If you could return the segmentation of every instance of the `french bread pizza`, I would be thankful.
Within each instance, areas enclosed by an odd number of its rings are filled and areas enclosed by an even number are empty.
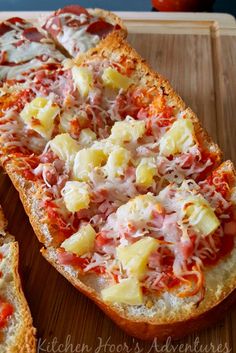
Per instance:
[[[233,300],[236,281],[235,274],[236,196],[235,172],[231,161],[222,163],[222,153],[202,127],[197,117],[172,88],[168,81],[150,67],[124,39],[124,29],[114,26],[111,18],[96,11],[95,20],[91,12],[70,6],[58,11],[48,18],[43,26],[56,44],[55,50],[68,58],[58,62],[46,63],[13,79],[4,79],[1,89],[0,102],[0,161],[18,191],[24,207],[39,241],[44,245],[42,255],[77,288],[91,299],[122,328],[132,335],[140,338],[165,340],[168,336],[178,338],[211,323]],[[88,43],[84,54],[81,46],[83,34],[90,27],[95,27],[107,35],[92,48]],[[71,32],[70,43],[62,36]],[[100,24],[95,23],[104,21],[113,25]]]
[[[2,209],[0,207],[0,269],[1,273],[0,298],[0,349],[1,353],[35,353],[36,351],[35,329],[33,327],[31,315],[25,298],[22,290],[20,278],[18,271],[18,264],[19,252],[18,245],[13,236],[9,235],[6,230],[6,221],[3,215]]]

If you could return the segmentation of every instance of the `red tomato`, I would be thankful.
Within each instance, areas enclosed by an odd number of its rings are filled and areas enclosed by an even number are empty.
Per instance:
[[[210,7],[214,2],[214,0],[152,0],[152,6],[156,9],[160,11],[200,11],[205,10],[210,8]]]
[[[216,255],[213,259],[207,258],[203,260],[204,265],[214,265],[221,259],[225,256],[229,254],[230,254],[234,247],[234,243],[235,233],[234,235],[225,233],[223,237],[219,237],[219,245],[216,246],[220,249],[219,250],[216,254]]]

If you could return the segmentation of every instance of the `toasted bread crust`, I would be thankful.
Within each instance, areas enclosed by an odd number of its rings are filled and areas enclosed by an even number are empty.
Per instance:
[[[55,246],[62,241],[58,238],[57,233],[54,231],[48,222],[46,223],[42,222],[42,220],[47,220],[47,214],[44,208],[40,207],[40,195],[37,199],[36,195],[40,193],[41,188],[41,184],[30,181],[27,180],[17,173],[14,165],[14,161],[12,159],[6,163],[4,163],[4,167],[19,195],[26,213],[28,216],[31,224],[39,241],[47,246],[51,245]]]
[[[23,320],[21,327],[18,333],[17,332],[15,338],[15,342],[9,349],[9,353],[36,353],[36,342],[35,335],[36,331],[33,325],[31,315],[25,298],[23,292],[21,285],[20,277],[18,271],[19,248],[17,242],[14,242],[14,260],[13,264],[14,268],[14,279],[17,295],[20,302],[20,306],[19,311]]]

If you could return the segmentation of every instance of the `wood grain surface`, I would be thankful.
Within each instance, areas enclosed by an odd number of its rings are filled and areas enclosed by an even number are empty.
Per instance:
[[[24,290],[29,304],[38,334],[39,342],[38,352],[76,352],[113,353],[120,352],[124,353],[179,352],[236,352],[236,304],[225,317],[213,327],[185,338],[181,341],[170,344],[160,345],[139,341],[128,336],[118,328],[90,301],[78,292],[42,258],[39,252],[40,246],[25,214],[17,194],[7,176],[2,172],[0,176],[0,200],[9,223],[9,229],[16,237],[20,245],[20,272],[22,276]],[[224,152],[224,157],[236,161],[236,30],[230,27],[230,33],[224,34],[215,21],[204,21],[204,33],[196,30],[192,31],[191,24],[184,23],[185,33],[176,34],[175,27],[164,33],[161,25],[155,34],[153,28],[149,33],[143,28],[136,25],[129,37],[130,42],[150,63],[157,70],[167,77],[186,102],[198,115],[204,126],[220,145]],[[183,28],[180,21],[175,26]]]

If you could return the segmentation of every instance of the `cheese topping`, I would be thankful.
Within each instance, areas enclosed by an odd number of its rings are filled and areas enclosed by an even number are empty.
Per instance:
[[[81,28],[77,28],[76,30],[72,27],[64,26],[63,28],[63,32],[59,32],[57,39],[60,44],[65,47],[65,48],[72,57],[77,57],[75,56],[79,53],[84,53],[89,49],[97,45],[101,38],[97,35],[93,35],[87,32],[87,26],[81,26]]]
[[[57,12],[46,21],[44,28],[50,32],[53,37],[63,46],[72,57],[76,57],[80,53],[84,53],[89,49],[96,46],[99,42],[101,38],[112,30],[113,26],[102,19],[90,15],[86,10],[79,14],[78,14],[76,10],[74,14],[72,11],[67,12],[65,7],[65,11]],[[100,28],[102,24],[102,33]]]
[[[60,51],[56,50],[54,43],[48,39],[45,38],[36,28],[32,27],[32,24],[25,21],[12,23],[11,19],[8,21],[3,22],[9,29],[8,31],[0,36],[0,40],[1,54],[4,58],[3,63],[0,67],[0,79],[20,79],[21,74],[40,67],[47,62],[60,63],[65,59],[64,55],[60,53]],[[25,31],[27,34],[28,32],[32,33],[32,40],[30,40],[31,36],[24,35]],[[37,40],[33,40],[35,35],[39,37]]]

